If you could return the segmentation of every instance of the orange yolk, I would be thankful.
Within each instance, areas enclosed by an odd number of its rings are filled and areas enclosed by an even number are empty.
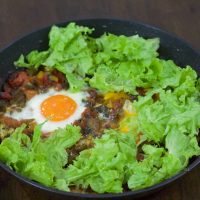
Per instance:
[[[75,111],[77,107],[77,105],[75,101],[69,97],[68,96],[60,95],[56,95],[52,96],[43,101],[40,108],[41,108],[41,112],[42,114],[45,118],[49,118],[50,121],[61,121],[66,119],[70,117]]]

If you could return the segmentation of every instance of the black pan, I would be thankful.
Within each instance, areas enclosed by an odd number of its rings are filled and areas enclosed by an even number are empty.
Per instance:
[[[159,37],[161,42],[159,53],[161,58],[174,60],[176,64],[181,66],[190,65],[197,71],[198,75],[200,75],[200,53],[198,52],[185,42],[177,37],[162,30],[142,23],[119,20],[107,19],[90,19],[86,20],[81,20],[75,21],[77,24],[96,28],[93,36],[99,36],[105,32],[113,33],[118,35],[123,34],[128,36],[138,34],[143,37],[148,38]],[[16,173],[9,168],[4,164],[0,162],[0,168],[24,183],[26,185],[36,191],[46,193],[54,199],[99,199],[103,198],[110,199],[131,199],[144,196],[156,191],[173,182],[181,177],[191,170],[200,163],[200,157],[196,157],[189,165],[186,169],[173,177],[161,183],[148,188],[136,191],[132,191],[126,192],[119,194],[86,194],[67,192],[59,191],[55,189],[49,188],[28,179]],[[32,50],[36,49],[39,50],[43,50],[47,49],[48,45],[48,33],[51,27],[48,27],[32,33],[18,40],[0,52],[0,88],[10,72],[11,73],[16,70],[13,64],[14,61],[18,58],[20,54],[26,54]],[[67,22],[63,23],[57,25],[64,26],[69,23]]]

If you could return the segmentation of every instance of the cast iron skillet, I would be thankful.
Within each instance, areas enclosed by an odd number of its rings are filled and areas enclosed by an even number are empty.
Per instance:
[[[144,24],[136,22],[125,21],[121,20],[105,19],[89,19],[87,20],[81,20],[75,21],[77,24],[96,28],[93,36],[99,36],[105,32],[113,33],[118,35],[123,34],[128,36],[138,34],[143,37],[148,38],[159,37],[161,42],[159,53],[161,58],[174,60],[179,66],[191,65],[197,72],[200,76],[200,69],[199,71],[200,61],[200,53],[191,47],[185,42],[175,36],[157,28]],[[49,195],[56,197],[61,197],[69,199],[100,199],[104,198],[109,199],[130,199],[145,196],[160,189],[174,181],[193,169],[196,166],[200,163],[200,157],[197,157],[192,161],[186,169],[173,177],[161,183],[148,188],[136,191],[132,191],[126,192],[119,194],[86,194],[67,192],[59,191],[55,189],[49,188],[28,179],[16,173],[9,168],[4,164],[0,162],[0,168],[13,176],[27,185],[27,184],[37,190],[41,190]],[[51,27],[47,27],[32,33],[18,40],[0,52],[0,88],[10,72],[11,73],[16,70],[13,64],[14,61],[18,58],[21,53],[26,54],[32,50],[36,49],[39,50],[43,50],[47,49],[48,45],[48,33]],[[57,24],[60,26],[64,26],[70,22],[64,22],[66,23]]]

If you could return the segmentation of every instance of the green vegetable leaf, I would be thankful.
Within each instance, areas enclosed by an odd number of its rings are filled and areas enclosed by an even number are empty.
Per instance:
[[[41,133],[41,129],[43,125],[45,122],[41,124],[40,124],[36,126],[35,126],[33,135],[32,144],[32,149],[34,150],[40,141]]]
[[[98,38],[97,38],[96,42],[98,47],[101,51],[97,54],[97,58],[96,59],[97,63],[107,62],[108,59],[116,59],[121,61],[126,60],[143,60],[147,62],[149,62],[152,58],[157,56],[158,55],[157,50],[159,46],[159,40],[158,38],[145,40],[145,39],[136,35],[128,37],[123,35],[117,36],[113,34],[105,34]]]
[[[75,184],[81,186],[82,188],[86,188],[89,186],[95,191],[99,193],[110,192],[114,193],[118,192],[122,192],[122,185],[125,180],[125,174],[127,162],[128,163],[134,162],[136,158],[136,147],[134,137],[130,134],[123,134],[119,132],[112,130],[107,130],[104,135],[100,139],[96,139],[94,148],[89,149],[81,152],[74,163],[67,168],[66,173],[66,179],[71,185]]]
[[[4,139],[0,145],[0,160],[5,163],[9,166],[13,167],[16,171],[20,171],[24,169],[24,164],[25,166],[28,157],[28,153],[30,150],[31,143],[29,137],[26,135],[21,133],[24,131],[24,130],[26,126],[24,125],[20,126],[22,127],[17,128],[9,138]],[[21,145],[22,143],[23,145],[23,146]]]
[[[182,133],[186,132],[192,135],[198,135],[198,130],[200,126],[199,118],[197,117],[200,113],[200,105],[197,98],[196,91],[193,93],[195,97],[191,97],[189,94],[184,96],[184,100],[180,99],[175,90],[174,91],[168,90],[167,91],[159,89],[160,90],[155,90],[148,92],[145,97],[141,97],[138,101],[133,103],[133,107],[135,107],[138,114],[138,123],[139,129],[146,137],[150,141],[159,142],[163,142],[167,134],[173,129],[177,131]],[[153,95],[156,94],[160,97],[157,101],[153,101]]]
[[[74,23],[70,23],[67,27],[61,28],[56,27],[58,26],[53,26],[49,34],[49,50],[40,52],[36,51],[33,51],[26,56],[26,59],[23,54],[19,58],[14,64],[20,67],[26,67],[36,69],[40,66],[44,66],[48,69],[56,69],[66,74],[68,79],[69,79],[70,89],[75,92],[85,88],[86,84],[83,80],[87,73],[90,73],[93,67],[92,49],[90,48],[94,45],[90,45],[90,41],[88,41],[86,35],[92,33],[93,29],[90,29],[86,27],[79,26]]]
[[[183,166],[178,158],[171,154],[166,153],[164,149],[149,145],[143,145],[143,150],[145,154],[145,156],[144,160],[140,162],[136,162],[129,166],[130,173],[130,177],[128,181],[128,187],[133,190],[135,190],[148,187],[156,184],[174,175],[179,171],[183,169],[184,166]]]
[[[166,147],[170,153],[174,155],[179,158],[181,162],[184,167],[187,166],[190,157],[197,155],[196,156],[200,155],[200,148],[198,145],[198,143],[196,137],[192,136],[192,137],[180,132],[177,131],[179,130],[171,130],[166,137]]]
[[[64,189],[68,191],[67,182],[63,183],[63,175],[65,170],[64,168],[67,163],[68,153],[67,155],[66,149],[74,145],[80,138],[80,128],[75,126],[69,125],[64,129],[58,129],[49,137],[45,139],[41,139],[41,128],[43,124],[41,124],[36,126],[34,132],[32,142],[30,140],[28,136],[23,133],[25,126],[23,125],[15,130],[15,132],[8,138],[4,139],[0,146],[0,160],[4,162],[18,172],[27,177],[38,182],[43,184],[47,186],[54,186],[60,189]]]
[[[31,52],[26,56],[26,62],[25,59],[24,55],[21,55],[18,60],[13,63],[17,66],[30,68],[37,69],[38,69],[38,68],[47,58],[49,54],[49,52],[47,51],[37,52],[39,51],[35,50]]]

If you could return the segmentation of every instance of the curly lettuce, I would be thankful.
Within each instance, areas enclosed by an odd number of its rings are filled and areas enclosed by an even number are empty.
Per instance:
[[[41,66],[45,66],[48,70],[56,69],[66,74],[70,87],[72,91],[79,91],[87,86],[84,80],[86,74],[92,72],[93,65],[92,50],[89,46],[89,42],[87,36],[88,34],[92,33],[93,29],[90,29],[86,27],[79,26],[74,23],[70,23],[67,27],[60,28],[56,26],[53,26],[49,34],[49,49],[45,51],[38,52],[37,50],[30,52],[27,56],[21,55],[14,65],[21,67],[25,67],[36,70]]]
[[[166,179],[171,177],[181,170],[182,170],[184,166],[183,166],[178,158],[172,154],[167,153],[164,148],[150,145],[143,145],[143,150],[145,154],[145,159],[141,162],[136,162],[129,166],[129,170],[130,176],[128,180],[128,187],[133,190],[136,190],[154,185]]]
[[[92,190],[99,193],[103,193],[108,192],[113,193],[122,192],[123,190],[122,184],[127,181],[126,176],[127,164],[133,162],[136,158],[136,147],[134,137],[130,134],[123,134],[117,131],[113,130],[107,130],[104,135],[100,139],[96,139],[94,148],[82,151],[73,163],[67,168],[65,176],[67,181],[69,185],[75,185],[85,189],[91,186]]]
[[[66,149],[72,146],[79,140],[81,136],[79,127],[69,125],[64,129],[59,129],[53,132],[51,136],[45,139],[41,139],[41,125],[36,126],[34,131],[32,140],[25,134],[23,132],[26,126],[24,125],[16,129],[12,135],[8,138],[4,139],[0,145],[0,160],[5,163],[17,172],[33,180],[43,184],[47,186],[53,186],[57,188],[57,189],[68,190],[67,182],[62,178],[65,171],[64,167],[67,163],[68,153],[67,155]]]

